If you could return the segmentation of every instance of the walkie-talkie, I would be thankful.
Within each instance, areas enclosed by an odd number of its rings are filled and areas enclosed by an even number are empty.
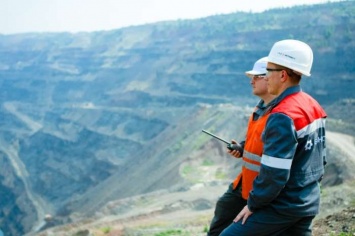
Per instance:
[[[223,142],[227,144],[227,148],[232,151],[235,150],[239,151],[242,155],[243,152],[243,149],[241,145],[237,144],[234,144],[227,141],[209,132],[205,130],[203,130],[201,131]]]

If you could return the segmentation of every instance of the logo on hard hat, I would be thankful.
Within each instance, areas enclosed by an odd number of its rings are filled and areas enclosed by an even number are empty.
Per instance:
[[[296,58],[290,55],[280,52],[278,52],[279,55],[290,58],[291,59],[295,60]]]

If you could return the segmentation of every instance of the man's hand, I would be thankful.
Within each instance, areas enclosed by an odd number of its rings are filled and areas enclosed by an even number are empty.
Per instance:
[[[241,157],[241,153],[239,151],[235,150],[229,150],[228,148],[228,153],[237,158],[240,158]],[[232,144],[236,144],[238,143],[234,140],[232,140],[231,142]]]
[[[242,210],[236,217],[233,221],[234,222],[238,222],[241,218],[242,220],[242,224],[244,224],[249,216],[254,213],[249,210],[247,204]]]

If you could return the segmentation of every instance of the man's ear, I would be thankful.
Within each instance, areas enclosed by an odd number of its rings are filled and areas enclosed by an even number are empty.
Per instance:
[[[287,70],[282,70],[280,74],[281,74],[281,82],[285,82],[289,76],[288,75],[286,71]]]

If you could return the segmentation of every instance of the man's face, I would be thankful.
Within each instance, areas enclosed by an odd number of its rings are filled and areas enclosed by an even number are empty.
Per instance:
[[[280,94],[281,80],[281,74],[283,69],[277,67],[277,65],[272,63],[268,63],[266,68],[267,72],[266,75],[265,80],[267,84],[267,89],[270,94],[274,95],[278,95]]]
[[[261,75],[255,75],[251,77],[250,83],[251,85],[253,90],[253,94],[258,96],[262,96],[268,93],[267,84],[266,80],[265,79],[265,74]]]

